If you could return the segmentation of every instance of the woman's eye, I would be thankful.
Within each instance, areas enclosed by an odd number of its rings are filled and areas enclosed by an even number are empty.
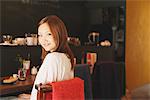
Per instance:
[[[53,35],[50,33],[48,33],[48,35]]]

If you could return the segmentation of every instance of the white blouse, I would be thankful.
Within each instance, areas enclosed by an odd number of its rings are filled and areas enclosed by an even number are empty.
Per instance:
[[[31,96],[30,100],[37,100],[37,90],[35,88],[35,84],[46,83],[50,82],[54,82],[59,81],[66,80],[74,78],[74,72],[75,71],[71,70],[71,62],[69,58],[68,58],[66,54],[57,52],[53,52],[48,54],[47,54],[37,74],[34,84],[32,89]]]

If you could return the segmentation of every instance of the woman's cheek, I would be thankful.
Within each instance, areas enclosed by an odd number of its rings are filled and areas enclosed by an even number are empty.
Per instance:
[[[42,40],[40,36],[38,39],[38,40],[40,44],[42,44]]]

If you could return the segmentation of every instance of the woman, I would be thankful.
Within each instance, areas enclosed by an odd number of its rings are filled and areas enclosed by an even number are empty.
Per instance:
[[[36,100],[37,98],[37,91],[35,88],[35,84],[45,83],[66,80],[74,78],[73,58],[74,58],[73,54],[71,50],[68,45],[67,41],[67,37],[68,37],[66,28],[64,24],[61,19],[54,15],[52,15],[44,18],[39,22],[38,31],[38,38],[43,50],[42,51],[42,58],[44,58],[43,62],[36,77],[32,91],[30,99],[32,100]]]

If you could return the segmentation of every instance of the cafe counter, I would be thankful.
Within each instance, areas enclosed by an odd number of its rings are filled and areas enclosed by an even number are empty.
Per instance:
[[[0,63],[0,68],[1,72],[0,75],[1,77],[6,76],[8,76],[17,73],[18,69],[21,67],[18,63],[17,59],[16,59],[18,54],[22,56],[22,57],[26,59],[29,53],[30,55],[31,64],[30,68],[34,66],[40,66],[41,64],[41,46],[30,46],[24,45],[22,46],[0,46],[0,56],[1,54]],[[97,55],[97,61],[114,61],[114,50],[112,46],[107,47],[97,46],[70,46],[73,52],[75,57],[78,64],[82,63],[81,60],[84,59],[84,63],[86,63],[86,54],[90,52],[92,53],[96,53]]]
[[[2,77],[0,78],[1,82],[0,87],[0,96],[2,96],[12,94],[24,92],[28,91],[32,91],[30,90],[32,89],[35,77],[34,75],[31,75],[27,77],[26,80],[22,81],[17,80],[15,83],[5,84],[1,81],[7,77]]]

